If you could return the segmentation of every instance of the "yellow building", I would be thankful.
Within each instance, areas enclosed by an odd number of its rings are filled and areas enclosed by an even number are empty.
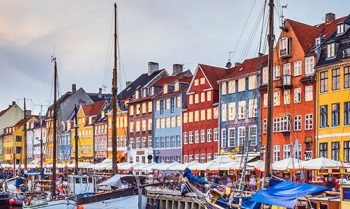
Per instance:
[[[343,27],[345,27],[343,22],[338,22],[336,31],[320,48],[320,57],[316,65],[317,75],[316,107],[317,123],[317,131],[316,135],[317,139],[317,147],[316,152],[318,157],[324,157],[335,160],[339,160],[345,162],[350,162],[350,65],[349,58],[350,53],[343,53],[347,51],[346,47],[345,40],[349,41],[349,35],[344,35],[350,33],[348,29],[345,33]]]
[[[3,162],[9,164],[13,164],[14,158],[13,159],[14,148],[13,139],[13,135],[12,135],[14,127],[8,127],[4,129],[6,130],[5,131],[3,135],[3,141],[4,139],[3,146]]]
[[[117,140],[117,154],[118,162],[126,161],[127,159],[126,151],[127,141],[128,120],[128,115],[127,111],[123,111],[119,108],[117,108],[116,119]],[[112,159],[112,110],[111,110],[108,115],[108,157]]]
[[[101,101],[88,105],[80,105],[78,112],[78,134],[79,138],[78,143],[78,154],[80,162],[94,162],[94,122],[97,117],[101,112],[105,105],[105,101]],[[73,127],[71,130],[71,158],[74,162],[75,154],[75,130]]]

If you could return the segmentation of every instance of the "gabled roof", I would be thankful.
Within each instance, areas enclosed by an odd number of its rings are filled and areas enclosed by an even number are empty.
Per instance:
[[[266,55],[262,55],[264,56],[261,56],[244,60],[245,61],[241,64],[231,68],[226,71],[228,71],[226,75],[227,76],[224,76],[222,80],[232,78],[257,72],[260,70],[261,66],[265,65],[267,64],[268,56]]]
[[[159,70],[154,72],[150,75],[147,74],[149,73],[145,73],[141,75],[134,81],[122,91],[117,95],[118,100],[124,100],[130,98],[132,98],[137,88],[141,88],[147,84],[150,81],[162,72],[164,70]]]
[[[85,116],[94,116],[96,115],[101,111],[105,104],[105,101],[103,100],[101,101],[100,101],[93,103],[89,105],[82,105],[82,106]]]
[[[165,84],[170,84],[174,82],[179,79],[181,79],[184,75],[191,71],[189,70],[182,72],[175,75],[167,76],[162,78],[153,84],[153,86],[157,86],[160,87],[164,85]]]
[[[225,68],[216,67],[208,65],[203,64],[199,64],[198,66],[203,72],[205,76],[208,80],[208,81],[214,90],[218,90],[219,89],[219,85],[218,85],[217,81],[221,79],[225,76],[226,70]]]
[[[13,105],[10,106],[7,108],[1,111],[0,112],[0,117],[6,113],[12,106]]]
[[[326,39],[331,36],[335,30],[338,23],[340,23],[344,22],[347,18],[349,16],[346,16],[336,19],[330,23],[326,24],[327,23],[323,23],[319,25],[316,26],[322,30],[322,32],[321,30],[323,37],[324,38]]]

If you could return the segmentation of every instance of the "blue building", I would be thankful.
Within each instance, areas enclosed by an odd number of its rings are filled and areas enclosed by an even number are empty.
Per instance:
[[[58,149],[58,162],[70,162],[71,158],[70,159],[71,143],[71,128],[75,128],[73,126],[73,121],[72,117],[74,116],[73,113],[72,114],[66,122],[61,122],[61,124],[58,131],[58,141],[57,145]]]
[[[242,153],[246,150],[247,140],[248,138],[249,152],[253,152],[257,155],[259,154],[261,142],[260,131],[260,95],[259,91],[260,71],[262,67],[267,64],[267,56],[260,56],[255,58],[245,60],[242,64],[238,63],[233,67],[227,70],[227,74],[222,80],[218,81],[220,88],[219,105],[220,117],[219,121],[220,137],[220,146],[221,152],[237,153]]]
[[[192,77],[190,70],[183,72],[183,66],[175,63],[173,66],[173,75],[165,77],[161,79],[152,86],[160,92],[153,97],[154,111],[153,109],[154,133],[154,150],[155,162],[181,162],[182,150],[182,111],[183,107],[186,103],[186,92]]]

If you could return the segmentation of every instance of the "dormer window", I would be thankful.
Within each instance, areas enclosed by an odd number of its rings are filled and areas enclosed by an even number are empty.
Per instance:
[[[337,35],[342,34],[345,32],[345,25],[343,24],[338,24],[337,27]]]
[[[137,89],[135,92],[135,98],[138,99],[139,97],[139,91]]]
[[[166,83],[163,87],[163,92],[164,94],[168,93],[168,85]]]
[[[327,58],[331,58],[335,56],[335,43],[331,43],[327,45]]]
[[[291,38],[289,37],[282,37],[280,41],[280,57],[289,57],[290,55],[291,49],[290,51],[291,42]]]
[[[318,48],[321,44],[321,38],[319,37],[315,39],[315,47]]]
[[[179,89],[179,83],[178,80],[175,84],[174,89],[174,91],[178,91]]]
[[[143,89],[143,97],[146,97],[147,95],[147,89],[145,89],[147,88]]]
[[[152,87],[151,90],[151,95],[154,95],[154,87]]]

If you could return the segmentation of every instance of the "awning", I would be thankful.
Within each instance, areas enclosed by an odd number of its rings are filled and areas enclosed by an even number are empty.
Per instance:
[[[305,162],[299,159],[293,158],[289,158],[273,163],[272,166],[273,170],[279,171],[294,170],[298,170],[302,169],[304,163]]]
[[[332,168],[335,169],[342,167],[342,163],[339,161],[337,161],[326,158],[320,157],[322,158],[318,158],[307,161],[304,162],[303,167],[304,169],[309,170],[316,170]]]

